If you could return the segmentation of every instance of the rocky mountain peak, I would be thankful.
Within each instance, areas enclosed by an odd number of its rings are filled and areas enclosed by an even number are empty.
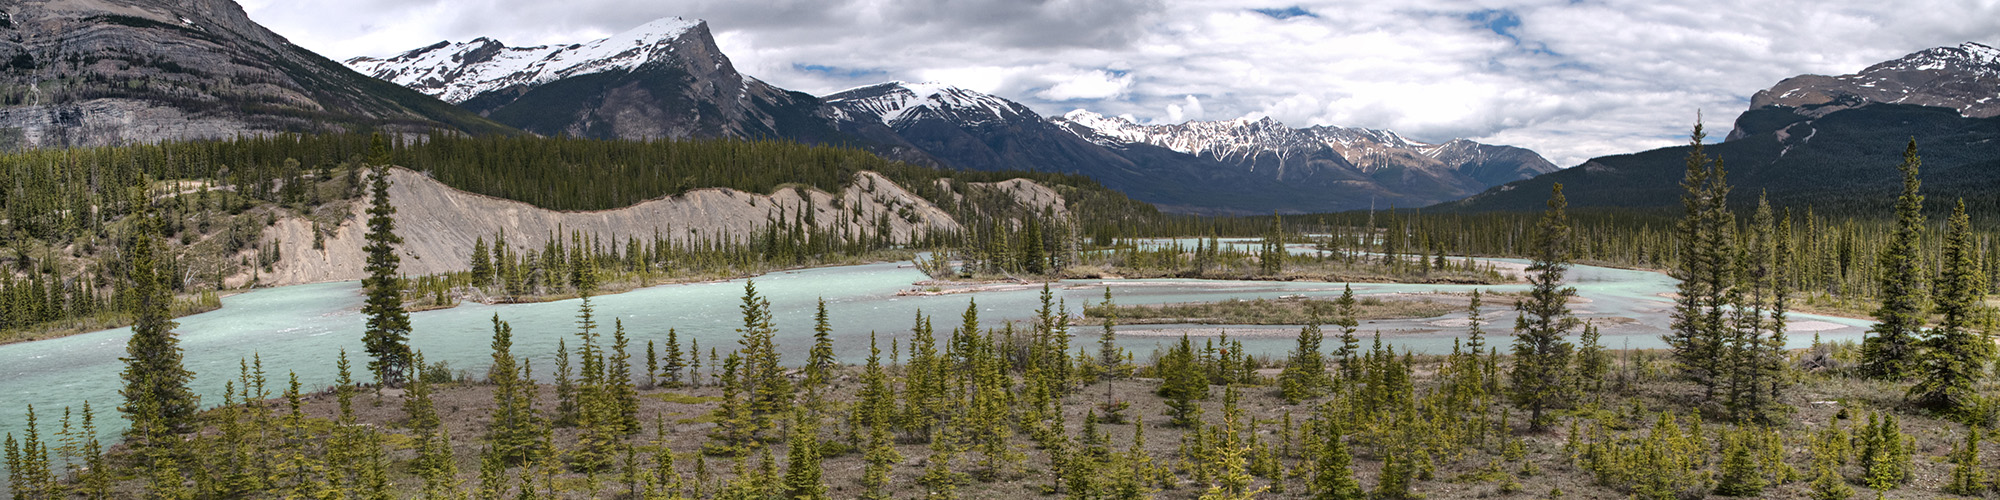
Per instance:
[[[932,116],[965,123],[1004,122],[1030,117],[1039,120],[1039,116],[1024,106],[990,94],[936,82],[914,82],[892,81],[838,92],[824,96],[822,100],[842,119],[872,119],[892,126],[922,117]]]
[[[693,60],[722,63],[713,69],[727,69],[726,59],[716,61],[720,54],[704,21],[673,17],[656,20],[605,38],[576,44],[510,47],[494,39],[482,37],[463,43],[442,42],[387,58],[357,57],[344,63],[360,72],[423,92],[451,103],[461,103],[487,93],[522,87],[530,87],[569,77],[610,71],[631,70],[647,64],[675,60],[677,54]]]
[[[1900,58],[1871,65],[1857,73],[1837,76],[1803,75],[1785,79],[1769,89],[1759,91],[1751,97],[1750,111],[1772,106],[1800,108],[1800,112],[1809,116],[1821,116],[1836,111],[1874,103],[1903,104],[1952,108],[1964,116],[1976,118],[2000,116],[2000,49],[1974,42],[1967,42],[1956,46],[1929,48]],[[1740,138],[1746,134],[1732,131],[1729,139]]]

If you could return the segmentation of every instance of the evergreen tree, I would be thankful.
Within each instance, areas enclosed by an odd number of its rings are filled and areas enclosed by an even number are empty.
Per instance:
[[[818,426],[817,419],[806,411],[794,411],[786,468],[782,486],[783,497],[790,500],[825,500],[829,498],[828,489],[822,478],[822,458],[819,451]]]
[[[1113,372],[1121,363],[1124,357],[1122,350],[1117,346],[1115,328],[1117,319],[1116,314],[1117,309],[1113,302],[1110,288],[1107,284],[1105,288],[1103,301],[1099,306],[1105,313],[1103,320],[1098,362],[1102,368],[1108,372]]]
[[[687,367],[679,341],[676,329],[670,328],[667,339],[665,360],[662,369],[663,375],[669,387],[679,387],[683,381],[682,371]],[[698,357],[698,350],[690,350],[687,355],[688,360]]]
[[[1595,395],[1602,386],[1602,382],[1609,370],[1610,358],[1600,341],[1601,337],[1598,329],[1593,322],[1586,322],[1574,360],[1574,377],[1576,389],[1580,394]]]
[[[1303,400],[1320,396],[1332,384],[1324,364],[1324,356],[1321,350],[1323,335],[1316,315],[1300,330],[1295,348],[1280,375],[1281,395],[1288,403],[1296,404]]]
[[[1951,216],[1940,263],[1941,271],[1934,301],[1942,319],[1919,343],[1920,350],[1913,367],[1919,381],[1909,390],[1909,397],[1920,406],[1949,414],[1964,414],[1979,404],[1979,398],[1975,386],[1995,351],[1993,341],[1983,332],[1977,330],[1977,317],[1985,295],[1986,281],[1976,256],[1979,251],[1971,237],[1965,205],[1962,199]]]
[[[1724,460],[1721,465],[1722,471],[1714,493],[1721,496],[1738,497],[1752,497],[1762,495],[1766,486],[1762,471],[1752,457],[1752,453],[1745,441],[1751,438],[1746,430],[1739,430],[1725,434]]]
[[[1340,298],[1336,300],[1336,318],[1333,323],[1340,328],[1340,344],[1336,349],[1334,355],[1341,368],[1343,386],[1359,379],[1361,372],[1359,340],[1355,334],[1359,323],[1355,308],[1356,304],[1351,285],[1343,285],[1343,292]]]
[[[182,351],[177,335],[170,331],[176,326],[171,311],[173,300],[169,282],[171,274],[161,269],[160,245],[156,240],[160,225],[144,200],[134,203],[142,209],[129,248],[131,286],[129,293],[133,300],[136,319],[126,346],[125,369],[121,372],[123,404],[118,408],[132,424],[127,434],[140,446],[152,446],[155,442],[195,430],[199,398],[187,387],[194,374],[184,368]],[[143,434],[157,430],[162,434]]]
[[[518,464],[530,462],[537,457],[542,425],[523,386],[534,383],[522,376],[522,372],[511,352],[511,326],[499,319],[497,313],[493,316],[494,336],[491,343],[493,364],[488,373],[489,382],[493,385],[494,406],[485,437],[487,454],[493,456],[503,464]]]
[[[1309,493],[1314,500],[1361,500],[1366,496],[1360,484],[1355,478],[1352,469],[1353,459],[1345,440],[1345,433],[1332,409],[1332,403],[1321,406],[1319,438],[1321,442],[1313,472]]]
[[[864,452],[865,470],[861,479],[864,490],[861,497],[873,500],[889,498],[886,489],[889,483],[891,468],[903,458],[892,445],[888,431],[894,414],[894,395],[886,373],[880,364],[880,350],[874,335],[871,331],[870,340],[870,353],[863,375],[863,387],[859,395],[854,418],[868,432]]]
[[[1981,439],[1981,431],[1976,427],[1968,427],[1966,439],[1961,446],[1955,447],[1949,458],[1954,465],[1944,491],[1957,495],[1976,496],[1984,493],[1987,489],[1985,482],[1984,471],[1979,452],[1979,443]]]
[[[495,273],[493,267],[490,252],[482,236],[476,238],[471,257],[470,268],[472,283],[476,286],[483,287],[491,285]]]
[[[418,456],[411,462],[412,472],[423,479],[425,496],[429,498],[448,498],[457,488],[457,462],[453,455],[448,432],[434,407],[430,385],[422,376],[410,377],[404,395],[405,425],[415,433],[413,446]],[[413,353],[412,363],[421,367],[422,355]]]
[[[790,381],[784,372],[775,342],[776,329],[772,322],[769,301],[757,295],[754,282],[746,281],[745,292],[740,308],[743,315],[743,327],[739,329],[743,366],[739,375],[750,400],[750,410],[757,432],[774,427],[769,423],[772,417],[790,411],[792,397]]]
[[[1684,178],[1682,182],[1684,212],[1675,229],[1679,258],[1671,274],[1679,280],[1671,330],[1664,338],[1683,373],[1704,387],[1704,399],[1713,399],[1715,391],[1724,376],[1725,351],[1728,328],[1725,322],[1725,295],[1735,283],[1733,253],[1735,222],[1726,202],[1730,189],[1722,163],[1707,156],[1702,142],[1705,137],[1702,124],[1697,122],[1692,133]]]
[[[607,406],[613,409],[609,423],[613,424],[612,433],[618,435],[629,435],[639,432],[640,426],[637,415],[639,406],[637,391],[631,378],[631,365],[628,352],[629,341],[622,323],[622,318],[614,319],[613,348],[604,382],[604,397],[608,400]]]
[[[1921,162],[1914,138],[1909,143],[1899,169],[1903,177],[1903,190],[1896,203],[1897,227],[1879,256],[1881,306],[1873,315],[1877,322],[1862,343],[1862,371],[1869,376],[1884,379],[1899,380],[1914,374],[1918,368],[1917,338],[1927,317],[1923,293],[1926,277],[1921,255],[1922,235],[1925,218],[1922,212],[1923,196],[1919,194],[1918,172]]]
[[[1531,290],[1516,306],[1521,315],[1517,319],[1511,394],[1516,405],[1530,412],[1530,429],[1543,430],[1550,423],[1546,410],[1564,404],[1568,396],[1564,377],[1570,363],[1571,345],[1563,339],[1578,323],[1567,307],[1567,300],[1576,294],[1575,288],[1563,286],[1562,281],[1572,257],[1573,236],[1565,211],[1567,204],[1560,184],[1556,184],[1548,204],[1549,209],[1539,223],[1534,234],[1532,263],[1528,268]]]
[[[368,318],[363,340],[367,352],[373,358],[368,367],[376,375],[378,384],[386,386],[400,386],[411,369],[410,350],[407,344],[411,328],[409,316],[402,306],[402,282],[397,274],[400,259],[394,248],[403,241],[394,232],[394,215],[396,211],[389,199],[389,171],[387,165],[377,164],[372,176],[368,228],[365,238],[366,269],[369,274],[362,282],[368,297],[362,311]]]
[[[1181,427],[1193,427],[1199,424],[1200,405],[1198,400],[1208,397],[1208,380],[1196,360],[1189,338],[1184,333],[1178,345],[1170,349],[1155,367],[1163,382],[1157,394],[1167,399],[1168,415],[1172,418],[1170,425]]]
[[[823,298],[818,301],[815,314],[814,343],[808,356],[808,361],[805,367],[806,378],[804,384],[807,390],[813,396],[815,406],[819,403],[820,392],[831,379],[831,375],[836,366],[832,345],[831,334],[832,330]]]

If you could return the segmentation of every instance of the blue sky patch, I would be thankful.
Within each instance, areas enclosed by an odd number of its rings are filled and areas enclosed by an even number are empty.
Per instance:
[[[1252,11],[1277,19],[1287,19],[1297,17],[1308,17],[1317,18],[1317,15],[1297,5],[1284,8],[1272,8],[1252,9]]]
[[[791,68],[796,71],[845,78],[878,77],[886,76],[888,72],[878,69],[854,68],[845,68],[812,64],[793,63]]]

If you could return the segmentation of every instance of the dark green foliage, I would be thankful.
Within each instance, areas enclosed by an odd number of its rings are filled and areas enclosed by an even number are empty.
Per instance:
[[[1948,458],[1954,465],[1947,483],[1943,488],[1946,492],[1958,495],[1975,496],[1980,495],[1988,489],[1985,479],[1985,472],[1979,452],[1981,437],[1980,429],[1976,427],[1969,427],[1963,444],[1954,448]]]
[[[1977,243],[1971,239],[1969,219],[1962,199],[1950,219],[1945,246],[1939,262],[1941,269],[1934,295],[1934,304],[1942,319],[1917,345],[1921,349],[1913,366],[1918,381],[1909,391],[1910,398],[1920,406],[1949,414],[1965,414],[1981,402],[1975,386],[1995,351],[1994,342],[1975,325],[1986,291],[1986,279],[1977,258]]]
[[[172,278],[158,270],[157,220],[148,212],[141,212],[138,227],[129,244],[133,295],[138,317],[127,343],[124,369],[120,375],[124,383],[120,392],[126,402],[118,408],[132,424],[128,435],[143,447],[194,430],[198,398],[187,386],[194,374],[183,366],[183,354],[177,337],[171,330],[176,326],[168,312],[173,297],[166,284]]]
[[[1324,364],[1324,355],[1321,351],[1323,334],[1316,319],[1302,328],[1298,336],[1296,345],[1280,376],[1280,395],[1288,402],[1295,404],[1304,400],[1322,395],[1332,384]]]
[[[1163,382],[1157,393],[1167,399],[1168,414],[1171,418],[1170,425],[1185,427],[1198,425],[1201,410],[1199,400],[1207,398],[1209,394],[1208,379],[1197,362],[1189,338],[1184,334],[1177,345],[1173,347],[1163,356],[1154,369]]]
[[[1898,167],[1903,176],[1903,191],[1896,204],[1897,228],[1879,257],[1882,306],[1873,315],[1877,322],[1870,330],[1862,345],[1862,370],[1870,375],[1882,379],[1900,380],[1915,373],[1918,355],[1916,341],[1927,316],[1923,294],[1927,279],[1919,246],[1924,224],[1923,197],[1918,191],[1921,183],[1917,174],[1923,160],[1917,155],[1917,143],[1912,139],[1907,147],[1902,164]]]
[[[743,327],[737,331],[741,334],[739,343],[743,358],[743,371],[739,374],[742,383],[750,398],[750,410],[757,432],[774,427],[770,423],[772,417],[791,411],[792,385],[784,372],[774,339],[776,331],[772,321],[769,301],[758,296],[753,282],[746,281],[745,292],[740,308],[743,315]]]
[[[409,316],[403,307],[402,283],[398,275],[399,258],[394,248],[403,240],[393,232],[395,208],[389,202],[388,166],[378,163],[372,175],[371,201],[365,247],[368,277],[362,281],[368,298],[362,311],[368,318],[363,340],[367,352],[372,358],[368,366],[382,386],[399,386],[412,366],[407,342],[411,329]],[[375,155],[386,155],[378,135],[375,139],[378,150]]]
[[[545,424],[534,411],[530,395],[532,382],[527,379],[511,353],[512,339],[511,326],[494,315],[494,336],[491,343],[493,364],[488,371],[488,382],[493,385],[494,407],[485,438],[487,454],[504,464],[520,464],[535,460],[543,450],[538,449]]]
[[[1722,162],[1706,156],[1702,123],[1696,123],[1691,138],[1684,177],[1681,181],[1684,212],[1674,229],[1676,247],[1680,257],[1671,274],[1678,280],[1671,332],[1664,338],[1683,374],[1704,387],[1704,398],[1712,399],[1727,376],[1728,341],[1732,333],[1726,320],[1728,291],[1736,282],[1733,255],[1735,220],[1728,206],[1729,186]]]
[[[1549,423],[1547,409],[1563,406],[1568,401],[1570,384],[1565,383],[1573,346],[1563,339],[1578,323],[1567,308],[1567,301],[1576,294],[1575,288],[1563,286],[1562,281],[1571,261],[1571,249],[1573,234],[1564,211],[1566,205],[1561,185],[1556,184],[1548,204],[1549,208],[1538,225],[1533,245],[1536,250],[1528,270],[1531,289],[1528,295],[1516,304],[1520,314],[1515,325],[1514,363],[1510,377],[1512,402],[1530,412],[1530,427],[1536,430],[1545,429]]]

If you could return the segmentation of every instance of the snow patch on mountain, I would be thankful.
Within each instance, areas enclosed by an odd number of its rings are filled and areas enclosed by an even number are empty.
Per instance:
[[[1008,121],[1036,115],[1024,106],[996,96],[936,82],[911,82],[894,81],[850,89],[823,96],[823,100],[838,118],[853,120],[870,119],[894,126],[927,115],[958,121],[965,124],[977,124]]]
[[[411,88],[451,103],[459,103],[488,92],[518,86],[531,86],[578,75],[634,69],[650,61],[670,56],[675,42],[688,33],[704,26],[704,21],[674,17],[656,20],[610,37],[580,44],[509,47],[498,41],[483,37],[464,43],[443,42],[384,59],[357,57],[344,63],[359,72]]]

